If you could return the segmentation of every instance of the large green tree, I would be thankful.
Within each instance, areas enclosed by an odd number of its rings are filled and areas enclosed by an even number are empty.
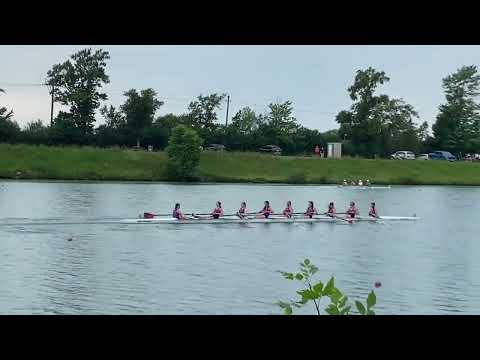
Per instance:
[[[213,130],[216,126],[215,122],[217,119],[217,112],[221,107],[223,101],[226,95],[227,94],[217,94],[215,93],[207,96],[199,95],[196,100],[191,102],[188,107],[190,120],[193,126],[199,130],[203,133],[207,133]]]
[[[416,150],[419,146],[420,140],[418,136],[419,129],[414,121],[419,116],[411,105],[407,104],[401,99],[391,99],[385,94],[376,95],[377,88],[391,79],[382,71],[378,71],[370,67],[365,70],[357,70],[353,85],[348,88],[349,95],[353,103],[350,110],[342,110],[336,117],[336,121],[341,125],[338,134],[341,139],[347,140],[349,149],[356,154],[364,156],[371,156],[375,155],[386,156],[392,151],[405,147],[404,150]]]
[[[144,135],[145,129],[150,128],[152,125],[156,111],[165,103],[157,99],[157,94],[152,88],[141,90],[139,94],[134,88],[124,93],[127,98],[124,104],[121,105],[120,108],[125,117],[127,127],[135,137],[137,142],[137,146],[139,146],[140,138]]]
[[[69,116],[60,116],[62,121],[72,121],[71,127],[78,129],[80,135],[87,135],[93,133],[93,125],[95,121],[95,112],[100,106],[100,102],[107,99],[107,94],[100,92],[103,85],[109,83],[109,77],[106,73],[106,62],[110,57],[108,51],[100,50],[84,49],[70,56],[70,59],[62,63],[54,65],[47,73],[47,84],[54,88],[54,95],[55,101],[59,102],[63,105],[69,107]]]
[[[463,66],[454,73],[443,79],[443,86],[447,103],[440,105],[436,121],[432,128],[434,136],[435,143],[438,147],[455,153],[459,152],[478,151],[477,147],[480,136],[479,130],[480,126],[480,107],[477,101],[480,91],[480,76],[478,73],[477,66]]]

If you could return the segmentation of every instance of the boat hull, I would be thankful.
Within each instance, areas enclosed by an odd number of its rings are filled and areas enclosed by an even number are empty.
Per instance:
[[[349,222],[364,222],[399,221],[418,220],[421,218],[417,217],[383,216],[378,218],[368,217],[359,217],[352,219],[332,218],[328,217],[306,218],[297,218],[293,219],[281,218],[275,218],[263,219],[259,218],[245,219],[233,218],[211,219],[192,219],[180,220],[173,218],[157,218],[147,219],[143,218],[133,219],[126,219],[121,222],[126,223],[143,223],[166,224],[231,224],[240,223],[238,224],[263,223],[267,224],[270,223],[312,223],[325,222],[336,223],[340,222],[344,223]]]

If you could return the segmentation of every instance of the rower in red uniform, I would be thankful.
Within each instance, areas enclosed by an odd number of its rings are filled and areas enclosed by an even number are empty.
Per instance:
[[[266,201],[265,200],[263,209],[257,214],[259,216],[257,217],[262,217],[267,218],[272,214],[274,213],[271,207],[270,206],[269,201]]]
[[[247,217],[246,202],[241,202],[241,204],[240,208],[237,213],[237,216],[242,219],[248,218]]]
[[[185,219],[185,217],[181,211],[180,208],[180,204],[176,202],[175,207],[172,213],[172,217],[173,217],[179,220]]]
[[[372,202],[371,205],[369,212],[369,216],[377,218],[379,217],[378,211],[375,205],[375,202]]]
[[[334,203],[332,202],[330,202],[326,213],[327,216],[334,217],[336,216],[336,208],[335,210]]]
[[[346,210],[347,218],[353,219],[357,215],[359,215],[359,209],[356,207],[354,201],[350,202],[350,207]]]
[[[215,209],[211,212],[213,213],[211,214],[214,219],[217,219],[224,215],[223,209],[220,201],[217,201]]]
[[[307,210],[306,211],[304,215],[309,218],[312,218],[313,216],[318,214],[316,208],[315,209],[313,201],[309,201]]]
[[[292,206],[291,201],[287,201],[286,206],[286,207],[283,211],[283,215],[288,218],[291,218],[294,212]]]

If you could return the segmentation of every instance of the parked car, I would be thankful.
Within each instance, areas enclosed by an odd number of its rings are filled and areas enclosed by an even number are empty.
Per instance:
[[[415,155],[413,152],[409,151],[398,151],[391,155],[392,160],[393,159],[400,160],[415,160]]]
[[[220,144],[210,144],[204,149],[207,151],[225,151],[226,149],[226,147],[224,145]]]
[[[436,151],[429,154],[429,158],[432,160],[440,160],[455,161],[457,160],[455,156],[453,156],[450,152],[446,151]]]
[[[429,154],[420,154],[415,158],[418,160],[429,160]]]
[[[276,145],[266,145],[259,149],[260,152],[272,153],[274,155],[281,155],[282,153],[282,149]]]

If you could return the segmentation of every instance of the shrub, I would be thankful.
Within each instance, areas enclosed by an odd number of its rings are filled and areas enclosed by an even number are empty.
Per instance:
[[[172,134],[169,140],[166,150],[168,157],[168,175],[174,180],[192,180],[196,174],[200,159],[202,140],[194,130],[184,125],[179,125],[173,129]]]

